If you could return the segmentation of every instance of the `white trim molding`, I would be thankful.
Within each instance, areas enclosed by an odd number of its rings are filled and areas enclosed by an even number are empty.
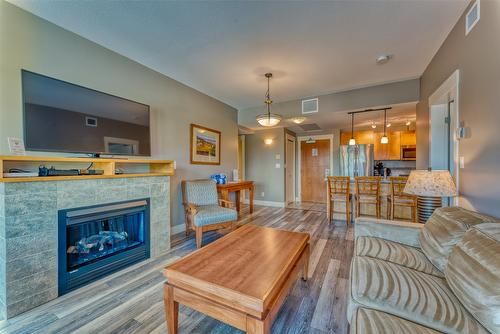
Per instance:
[[[185,224],[183,223],[181,224],[175,225],[171,227],[171,235],[173,235],[181,233],[186,231]]]
[[[254,200],[254,205],[264,206],[275,207],[285,207],[285,203],[283,202],[268,201],[258,200]],[[245,204],[249,204],[249,200],[245,198],[244,203]]]

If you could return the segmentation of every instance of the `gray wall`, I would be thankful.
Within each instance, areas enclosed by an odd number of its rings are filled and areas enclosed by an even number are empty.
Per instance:
[[[428,98],[456,69],[460,69],[459,104],[459,118],[470,131],[470,138],[462,139],[459,145],[460,156],[465,157],[465,168],[459,170],[459,186],[461,194],[460,205],[469,208],[500,217],[500,208],[499,204],[500,192],[500,134],[498,129],[500,122],[499,100],[500,78],[500,1],[483,1],[481,3],[481,19],[471,32],[465,37],[465,13],[459,20],[424,72],[421,81],[421,100],[417,107],[417,168],[427,168],[429,161],[429,115]]]
[[[214,172],[225,172],[229,174],[237,165],[237,115],[235,109],[176,81],[147,68],[131,60],[20,9],[4,1],[0,1],[0,114],[0,154],[8,154],[7,137],[22,137],[21,68],[143,103],[151,106],[152,154],[154,158],[174,159],[177,163],[176,175],[171,179],[172,217],[172,225],[183,224],[180,189],[179,183],[181,179],[206,177]],[[218,166],[189,165],[189,124],[193,122],[222,131],[222,164]]]
[[[246,135],[245,142],[245,149],[246,179],[255,181],[255,186],[254,199],[264,201],[279,202],[281,203],[285,201],[285,185],[284,162],[285,161],[284,140],[285,131],[281,128],[268,129],[256,131],[254,134]],[[270,138],[274,142],[270,145],[265,145],[264,140]],[[280,159],[276,160],[276,154],[280,154]],[[276,168],[276,163],[280,163],[280,168]],[[265,196],[260,196],[263,191]]]
[[[419,79],[414,79],[405,81],[374,86],[319,96],[320,112],[336,112],[377,106],[413,102],[419,100]],[[272,107],[273,113],[277,113],[286,118],[301,115],[301,99],[277,103],[273,103]],[[239,124],[249,127],[253,127],[257,126],[255,118],[258,115],[266,112],[264,105],[259,107],[244,109],[238,111],[238,120]]]

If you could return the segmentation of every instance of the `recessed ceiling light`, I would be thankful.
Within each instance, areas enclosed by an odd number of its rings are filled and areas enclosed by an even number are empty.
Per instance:
[[[290,119],[293,123],[298,124],[299,124],[303,123],[306,119],[306,117],[294,117]]]
[[[387,63],[393,56],[391,55],[385,54],[387,55],[380,55],[380,56],[376,58],[376,63],[380,65]]]
[[[372,121],[371,128],[375,129],[377,126],[375,123],[375,122]]]
[[[411,125],[411,121],[408,120],[406,123],[406,126],[410,126]]]
[[[387,123],[386,127],[388,128],[391,127],[391,123]]]

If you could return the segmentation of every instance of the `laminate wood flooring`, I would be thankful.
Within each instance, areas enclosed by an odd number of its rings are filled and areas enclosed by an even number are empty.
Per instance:
[[[172,250],[160,257],[144,261],[56,299],[35,309],[6,321],[0,321],[0,333],[97,333],[101,334],[122,333],[166,333],[164,317],[162,287],[164,280],[162,269],[165,265],[195,250],[194,232],[189,238],[183,234],[172,237]],[[240,225],[249,223],[276,228],[311,233],[311,252],[308,282],[298,279],[273,324],[272,333],[276,334],[295,333],[336,333],[341,334],[349,332],[346,315],[349,269],[353,248],[353,230],[340,221],[328,224],[325,212],[314,205],[294,208],[255,207],[254,214],[249,214],[246,205],[242,209],[242,216],[239,220]],[[227,334],[242,333],[241,331],[181,305],[179,316],[179,333]],[[212,232],[204,234],[204,245],[222,236],[224,232]]]

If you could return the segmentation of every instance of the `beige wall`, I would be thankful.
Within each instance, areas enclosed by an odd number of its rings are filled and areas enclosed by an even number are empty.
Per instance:
[[[225,172],[229,174],[237,165],[237,117],[235,109],[176,81],[147,68],[131,60],[22,10],[4,1],[0,1],[0,150],[0,154],[8,154],[7,137],[22,137],[21,68],[147,104],[151,106],[152,146],[152,154],[154,158],[174,159],[177,163],[176,175],[171,179],[171,211],[173,225],[183,224],[183,219],[179,182],[183,179],[206,177],[214,172]],[[189,124],[193,122],[222,131],[222,166],[189,165]]]
[[[465,168],[459,171],[459,185],[461,196],[460,205],[500,217],[500,205],[498,205],[500,197],[500,134],[499,130],[500,120],[499,100],[500,96],[500,1],[482,0],[481,5],[481,19],[471,32],[465,37],[464,13],[426,69],[421,79],[421,100],[417,107],[417,168],[427,168],[429,161],[428,138],[429,134],[429,121],[428,98],[457,68],[460,72],[459,95],[459,118],[469,130],[470,137],[459,141],[459,155],[465,158]]]
[[[284,145],[285,130],[282,128],[274,128],[256,131],[254,134],[246,135],[245,140],[245,150],[246,179],[255,181],[255,189],[254,200],[267,201],[281,203],[285,202],[285,181],[284,166],[285,156]],[[269,146],[264,143],[264,139],[273,139],[273,143]],[[276,168],[276,163],[280,163],[280,168]],[[275,159],[277,154],[279,154],[279,159]],[[261,195],[264,191],[264,196]]]

